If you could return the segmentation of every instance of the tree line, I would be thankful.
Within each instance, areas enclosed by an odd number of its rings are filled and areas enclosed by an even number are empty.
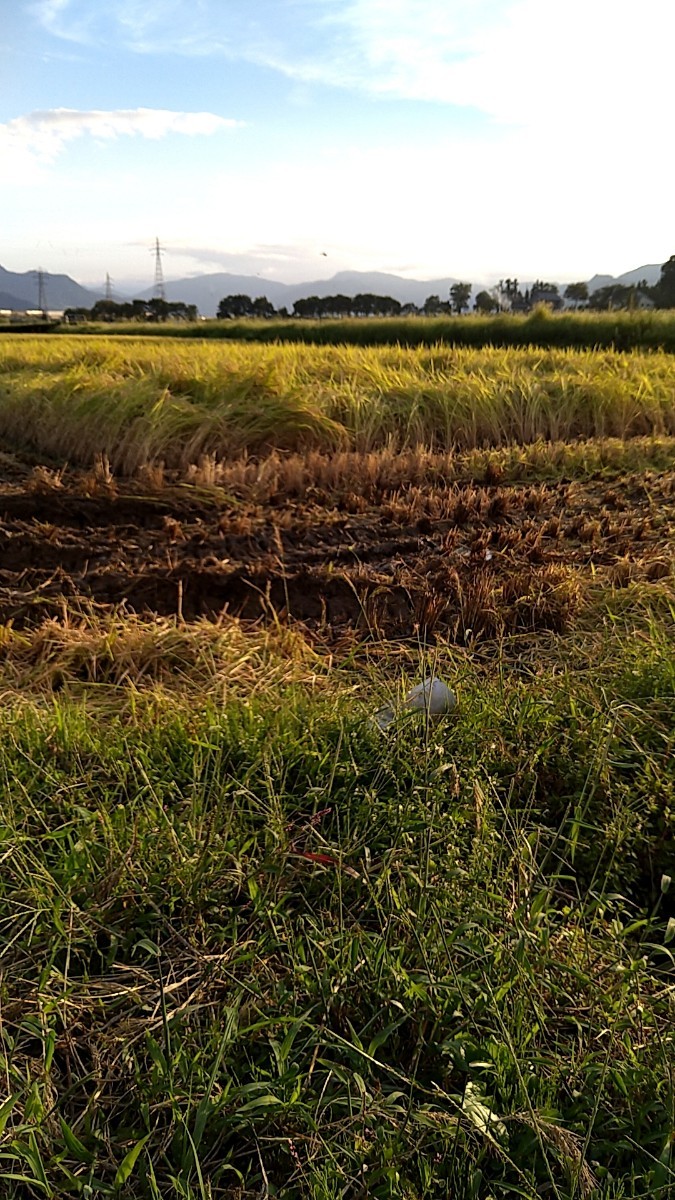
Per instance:
[[[662,265],[659,282],[651,287],[646,280],[630,285],[615,283],[601,287],[591,293],[585,281],[569,283],[561,294],[558,285],[539,279],[523,290],[517,278],[501,280],[495,287],[478,291],[473,303],[473,311],[486,315],[506,312],[526,314],[542,304],[557,312],[566,306],[577,310],[608,311],[644,307],[675,308],[675,255]],[[470,283],[458,282],[450,287],[448,299],[443,301],[438,295],[430,295],[420,307],[411,303],[403,304],[389,296],[362,294],[351,297],[340,294],[323,297],[311,296],[297,300],[290,311],[285,307],[278,309],[264,296],[253,299],[247,295],[238,294],[224,297],[219,303],[217,315],[220,319],[289,317],[312,319],[362,317],[461,315],[469,310],[473,288]]]
[[[171,302],[157,297],[148,301],[137,299],[126,302],[119,302],[103,299],[98,301],[89,309],[82,307],[67,308],[64,312],[64,320],[75,323],[82,321],[95,321],[114,322],[120,320],[131,320],[164,322],[170,320],[196,321],[199,315],[197,306],[180,302]]]
[[[662,265],[659,281],[651,287],[645,280],[629,285],[614,283],[601,287],[590,293],[587,283],[582,281],[568,284],[561,295],[556,284],[540,279],[524,290],[515,277],[502,280],[494,287],[478,291],[473,303],[473,311],[487,315],[501,312],[526,313],[543,304],[556,312],[567,305],[576,309],[607,311],[644,307],[675,308],[675,254]],[[472,284],[458,281],[450,287],[447,301],[436,295],[429,295],[422,305],[404,304],[392,297],[366,293],[351,297],[341,294],[322,297],[314,296],[297,299],[290,312],[286,307],[275,308],[265,295],[254,299],[244,294],[228,295],[220,300],[217,311],[218,319],[270,318],[296,318],[307,319],[463,315],[471,306]],[[136,299],[126,302],[99,299],[90,310],[82,307],[66,309],[64,315],[66,322],[131,320],[164,322],[168,320],[195,321],[199,315],[196,305],[154,298],[148,301]]]

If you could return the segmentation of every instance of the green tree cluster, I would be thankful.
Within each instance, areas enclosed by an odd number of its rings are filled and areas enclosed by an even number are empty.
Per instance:
[[[370,293],[356,294],[353,298],[341,295],[322,297],[313,296],[296,301],[293,306],[293,315],[316,319],[326,317],[384,317],[400,315],[402,305],[398,300],[388,296],[381,296]]]
[[[450,293],[451,303],[458,315],[461,315],[463,311],[469,307],[471,292],[471,283],[457,282],[450,287]]]
[[[658,307],[665,308],[675,308],[675,255],[673,255],[662,265],[659,282],[655,286],[653,290],[654,294],[654,299]]]
[[[67,308],[64,313],[64,320],[69,321],[84,320],[114,322],[122,320],[153,321],[163,322],[169,320],[195,321],[199,317],[197,305],[191,305],[180,302],[170,302],[160,298],[154,298],[148,301],[137,299],[126,302],[119,302],[104,299],[97,301],[90,310],[83,307]]]

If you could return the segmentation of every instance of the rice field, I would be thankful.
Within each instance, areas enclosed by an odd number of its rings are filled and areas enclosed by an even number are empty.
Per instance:
[[[533,442],[675,434],[675,359],[665,354],[487,349],[453,349],[439,345],[429,349],[286,346],[202,343],[136,339],[36,338],[23,337],[0,339],[0,436],[44,454],[86,466],[105,455],[113,470],[129,475],[148,462],[163,461],[169,468],[185,467],[208,455],[220,460],[272,450],[351,450],[366,452],[388,446],[401,450],[420,445],[439,450],[525,445]]]
[[[163,1200],[503,1198],[667,1200],[675,1188],[675,415],[675,367],[665,353],[331,347],[24,336],[0,339],[0,1194],[11,1200],[69,1196]],[[430,673],[454,688],[458,707],[437,719],[405,709],[406,691]],[[387,704],[397,715],[385,733],[372,717]]]
[[[440,343],[453,346],[514,348],[534,345],[544,348],[609,349],[675,352],[675,319],[672,310],[652,310],[552,313],[547,306],[540,306],[528,315],[499,314],[495,316],[467,315],[461,316],[308,320],[304,319],[238,320],[133,324],[134,335],[153,338],[225,340],[239,342],[277,343],[303,343],[315,346],[386,346],[431,347]],[[100,323],[77,327],[82,331],[103,336],[129,336],[129,322]],[[68,334],[68,326],[55,332]]]

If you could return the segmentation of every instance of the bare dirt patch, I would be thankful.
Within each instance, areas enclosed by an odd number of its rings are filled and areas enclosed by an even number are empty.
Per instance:
[[[531,484],[505,483],[493,477],[462,485],[437,480],[407,485],[399,479],[363,487],[305,488],[300,499],[289,488],[258,499],[175,484],[154,492],[87,473],[62,475],[45,470],[25,470],[14,460],[0,467],[0,619],[22,627],[77,602],[189,620],[228,613],[251,621],[292,620],[330,639],[349,629],[378,636],[429,636],[438,631],[461,640],[470,635],[488,637],[512,630],[565,629],[581,606],[587,586],[598,581],[620,587],[637,579],[661,581],[671,573],[675,527],[675,471],[647,472],[618,478]]]

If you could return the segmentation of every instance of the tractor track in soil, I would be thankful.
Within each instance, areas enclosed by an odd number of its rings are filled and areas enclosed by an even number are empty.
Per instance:
[[[599,580],[621,585],[634,579],[659,580],[671,574],[675,527],[675,471],[628,476],[619,480],[562,481],[535,485],[495,483],[368,490],[313,498],[277,495],[262,503],[204,493],[186,486],[142,494],[132,483],[98,487],[85,495],[78,475],[55,487],[44,487],[10,474],[0,478],[0,620],[22,627],[79,604],[166,616],[218,618],[223,612],[248,620],[291,619],[329,636],[349,628],[389,636],[414,636],[420,629],[463,638],[468,627],[487,636],[509,629],[564,628],[581,601],[586,583]]]

